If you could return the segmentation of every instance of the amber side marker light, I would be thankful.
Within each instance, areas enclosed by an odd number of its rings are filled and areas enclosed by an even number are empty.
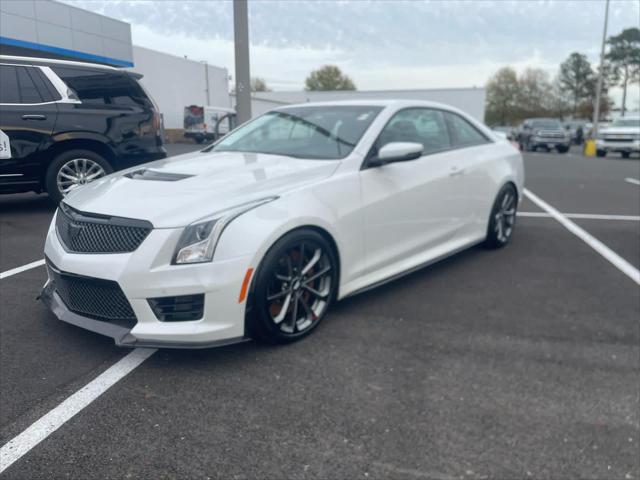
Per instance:
[[[254,270],[253,268],[249,268],[246,272],[242,285],[239,296],[238,301],[238,303],[242,303],[246,298],[248,288],[250,280],[252,276]]]

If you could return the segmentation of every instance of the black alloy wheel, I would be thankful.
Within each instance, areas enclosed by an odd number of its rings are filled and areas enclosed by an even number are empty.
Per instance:
[[[485,245],[491,248],[501,248],[508,244],[513,234],[516,222],[517,204],[517,193],[513,184],[509,183],[504,186],[497,195],[490,217]]]
[[[258,339],[274,343],[285,343],[300,339],[312,332],[325,316],[336,295],[338,278],[336,255],[332,247],[323,236],[313,230],[301,229],[290,233],[281,238],[265,255],[255,279],[255,287],[252,292],[248,314],[248,325],[250,334]]]

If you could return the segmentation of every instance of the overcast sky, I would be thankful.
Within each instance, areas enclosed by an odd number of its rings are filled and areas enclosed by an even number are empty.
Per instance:
[[[583,52],[597,65],[604,17],[604,0],[514,0],[348,1],[249,0],[249,14],[252,76],[262,76],[273,90],[297,90],[303,88],[305,78],[310,70],[329,63],[336,64],[352,77],[358,89],[430,88],[483,86],[491,74],[502,66],[511,65],[520,71],[527,66],[545,68],[553,78],[559,64],[573,51]],[[68,3],[131,23],[134,44],[227,67],[234,74],[232,1],[188,1],[64,0]],[[626,27],[640,26],[640,2],[636,0],[611,0],[609,34],[616,34]],[[632,88],[628,107],[638,108],[639,89],[636,83]],[[619,99],[619,92],[614,92],[614,98]]]

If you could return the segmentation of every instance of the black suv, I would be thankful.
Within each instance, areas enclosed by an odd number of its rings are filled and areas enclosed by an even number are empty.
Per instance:
[[[163,146],[163,133],[161,117],[156,105],[139,83],[140,75],[106,66],[75,62],[22,57],[0,56],[0,130],[8,137],[10,159],[7,151],[0,153],[0,193],[13,193],[29,191],[46,192],[56,202],[74,188],[119,169],[166,157],[166,151]]]
[[[565,153],[569,151],[571,141],[571,137],[569,133],[558,120],[550,118],[532,118],[524,121],[519,130],[517,136],[517,140],[521,149],[525,151],[535,151],[539,148],[549,150],[555,149],[560,153]]]

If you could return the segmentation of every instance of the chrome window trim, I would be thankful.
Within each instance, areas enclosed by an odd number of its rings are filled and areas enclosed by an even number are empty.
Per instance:
[[[7,62],[0,62],[0,65],[4,65],[18,67],[36,68],[40,69],[50,82],[61,97],[59,100],[49,101],[50,102],[27,103],[0,103],[3,106],[32,106],[56,104],[60,103],[67,104],[81,104],[82,101],[70,98],[68,92],[69,88],[60,77],[57,76],[50,67],[46,66],[30,65],[9,63]]]

